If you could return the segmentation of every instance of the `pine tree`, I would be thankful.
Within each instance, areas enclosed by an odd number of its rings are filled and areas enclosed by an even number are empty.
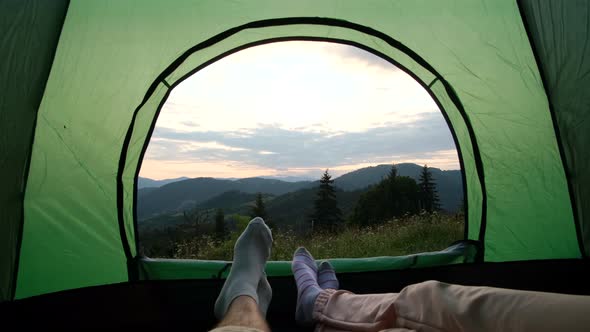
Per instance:
[[[217,209],[217,211],[215,217],[215,239],[219,241],[220,241],[224,240],[227,236],[227,229],[225,223],[225,218],[224,213],[222,209]]]
[[[419,181],[421,207],[428,212],[432,212],[440,209],[439,199],[438,194],[436,188],[436,184],[429,169],[425,164],[420,175],[420,183]]]
[[[380,204],[378,208],[380,217],[378,218],[383,219],[393,216],[397,213],[395,212],[400,210],[399,201],[399,192],[397,183],[398,177],[396,165],[392,164],[390,171],[383,185],[384,186],[383,193],[386,204]]]
[[[391,181],[392,181],[396,178],[398,174],[397,173],[397,169],[395,165],[396,164],[392,164],[392,166],[388,175],[388,179]]]
[[[262,193],[258,192],[256,195],[255,205],[253,206],[250,214],[252,218],[259,217],[263,219],[264,219],[265,223],[272,229],[274,229],[274,223],[269,218],[265,205],[263,198]]]
[[[333,181],[327,169],[320,180],[320,184],[318,190],[316,199],[314,203],[314,211],[311,217],[314,228],[324,229],[334,231],[342,224],[343,220],[342,212],[338,207],[335,190],[333,186]]]
[[[259,217],[266,220],[267,216],[265,205],[263,200],[262,195],[259,191],[256,195],[255,205],[252,208],[251,212],[251,216],[252,218]]]

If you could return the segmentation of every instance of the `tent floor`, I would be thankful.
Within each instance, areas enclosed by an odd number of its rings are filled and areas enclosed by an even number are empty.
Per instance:
[[[111,328],[126,327],[130,328],[167,329],[188,327],[195,331],[204,331],[214,326],[213,305],[224,280],[180,280],[144,281],[100,286],[64,291],[0,304],[0,319],[5,322],[13,321],[22,327],[29,325],[34,326],[72,328]],[[590,262],[586,260],[541,260],[518,262],[467,264],[403,270],[374,272],[348,273],[338,275],[342,288],[361,293],[397,292],[407,285],[433,279],[445,282],[467,285],[481,285],[516,289],[590,295]],[[296,287],[291,277],[278,277],[269,279],[273,290],[273,297],[268,314],[268,319],[273,331],[300,331],[305,329],[297,328],[294,321],[294,310],[296,298]]]

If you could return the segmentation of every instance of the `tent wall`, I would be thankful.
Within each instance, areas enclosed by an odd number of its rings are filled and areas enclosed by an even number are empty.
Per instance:
[[[577,218],[581,250],[590,257],[590,104],[590,2],[582,0],[559,1],[545,0],[527,0],[521,2],[539,64],[544,77],[544,81],[561,140],[563,155],[568,176],[571,194]]]
[[[238,27],[255,22],[280,18],[330,18],[353,23],[382,33],[421,57],[441,77],[432,81],[432,91],[456,110],[462,133],[457,135],[460,147],[471,151],[462,155],[466,165],[476,165],[467,176],[467,196],[476,201],[469,205],[469,238],[485,242],[485,260],[496,261],[580,257],[570,199],[546,96],[516,2],[509,0],[482,2],[467,0],[430,1],[321,1],[305,0],[290,2],[265,0],[235,1],[94,1],[72,0],[70,5],[38,116],[25,198],[25,216],[16,297],[20,298],[67,289],[128,281],[127,264],[137,255],[133,217],[134,177],[153,118],[167,93],[167,86],[182,77],[168,77],[166,69],[195,45],[203,45],[202,52],[195,53],[196,63],[204,62],[234,47],[224,47],[224,41]],[[335,29],[329,25],[312,28],[298,24],[296,20],[273,27],[258,38],[310,36],[329,38]],[[253,25],[229,43],[238,47],[252,41],[262,27]],[[365,37],[361,43],[385,54],[395,51],[382,39]],[[214,42],[202,44],[214,36],[222,36]],[[340,32],[353,38],[356,31]],[[153,96],[160,96],[162,100],[148,100]],[[406,56],[403,52],[393,58]]]
[[[49,73],[65,15],[68,1],[16,0],[1,0],[0,6],[0,69],[0,158],[0,301],[11,299],[13,295],[19,245],[23,219],[23,202],[27,168],[31,150],[35,120]]]

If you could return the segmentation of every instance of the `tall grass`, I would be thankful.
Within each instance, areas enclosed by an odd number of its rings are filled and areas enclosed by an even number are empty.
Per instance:
[[[274,241],[270,260],[291,260],[294,250],[300,246],[306,247],[317,259],[334,258],[349,258],[405,255],[421,252],[442,250],[455,241],[463,238],[464,224],[462,216],[455,216],[443,215],[434,213],[411,216],[392,220],[380,225],[364,228],[350,226],[338,233],[314,233],[307,236],[299,236],[289,231],[282,231],[278,230],[273,232]],[[216,241],[209,237],[185,241],[179,244],[174,258],[206,259],[213,260],[232,260],[233,246],[240,232],[233,232],[230,238],[222,242]]]

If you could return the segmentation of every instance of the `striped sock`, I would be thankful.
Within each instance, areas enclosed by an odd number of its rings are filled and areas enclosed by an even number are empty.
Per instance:
[[[297,322],[303,325],[309,325],[313,324],[312,315],[316,298],[322,290],[317,281],[317,266],[311,254],[304,248],[300,247],[295,251],[292,263],[292,269],[295,279],[298,291],[297,303],[295,317]]]
[[[335,289],[335,290],[339,289],[339,283],[336,276],[333,266],[331,265],[329,261],[323,261],[320,265],[318,271],[318,282],[319,286],[323,289]]]

